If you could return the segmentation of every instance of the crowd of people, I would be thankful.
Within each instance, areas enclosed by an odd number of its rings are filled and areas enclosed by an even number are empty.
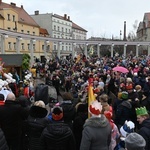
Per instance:
[[[23,85],[19,91],[23,91],[16,95],[9,86],[9,83],[2,81],[0,83],[3,82],[0,93],[0,137],[1,135],[0,145],[2,150],[75,150],[124,150],[150,150],[150,119],[149,115],[150,109],[150,56],[145,56],[135,57],[131,56],[127,57],[113,57],[113,58],[105,56],[100,58],[96,57],[87,58],[83,55],[80,55],[74,58],[70,55],[68,57],[60,59],[52,59],[45,61],[43,65],[39,65],[43,67],[45,85],[55,87],[58,96],[51,106],[41,99],[34,98],[35,92],[35,87],[34,83],[39,72],[39,66],[35,63],[33,68],[36,68],[37,74],[33,76],[32,71],[26,71],[29,73],[24,76]],[[89,86],[91,86],[93,91],[94,99],[89,99]],[[116,66],[121,66],[128,70],[124,73],[122,70],[114,71]],[[8,74],[5,74],[4,78],[10,78]],[[49,97],[49,104],[51,101],[51,97]],[[32,97],[35,101],[30,101]],[[61,102],[58,97],[62,98]]]

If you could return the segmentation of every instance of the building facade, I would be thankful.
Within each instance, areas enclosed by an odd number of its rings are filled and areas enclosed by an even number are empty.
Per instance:
[[[86,40],[87,32],[87,31],[71,21],[70,18],[71,17],[66,15],[68,14],[64,14],[64,16],[62,16],[55,14],[50,13],[44,14],[40,14],[39,11],[35,11],[35,14],[30,16],[36,21],[37,25],[38,24],[42,27],[46,29],[51,36],[51,37],[60,39],[60,42],[58,43],[54,42],[53,45],[53,53],[56,54],[59,47],[60,45],[61,55],[64,55],[72,53],[74,45],[71,44],[73,43],[65,43],[61,42],[61,39],[71,39]]]
[[[48,37],[48,32],[43,32],[43,31],[40,27],[24,9],[22,4],[21,7],[17,7],[15,3],[12,3],[8,4],[1,1],[3,0],[0,0],[0,28],[2,29],[11,31],[15,33],[20,33],[28,35],[40,36],[47,35]],[[31,39],[24,39],[21,37],[14,38],[6,35],[1,35],[1,53],[4,54],[10,54],[25,53],[29,53],[30,55],[31,46]],[[47,44],[46,46],[48,47],[44,48],[43,48],[45,44],[45,41],[41,41],[32,40],[33,41],[34,41],[33,46],[33,50],[34,56],[39,58],[44,55],[44,50],[50,51],[51,50],[47,49],[51,47]]]
[[[150,41],[150,11],[149,13],[145,13],[143,19],[144,20],[140,22],[137,30],[137,40],[140,41]],[[150,54],[150,46],[142,46],[142,49],[143,53],[148,54]]]

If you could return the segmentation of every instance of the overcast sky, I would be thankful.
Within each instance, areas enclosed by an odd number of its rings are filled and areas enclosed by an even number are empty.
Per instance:
[[[130,31],[134,31],[133,26],[133,25],[137,19],[137,22],[143,21],[144,13],[149,12],[150,12],[150,0],[2,0],[3,2],[8,3],[12,2],[15,3],[19,8],[22,4],[24,8],[28,13],[29,14],[34,14],[34,11],[39,10],[39,14],[50,13],[57,14],[62,16],[65,14],[67,14],[73,22],[77,24],[83,28],[88,31],[87,36],[88,38],[92,36],[100,37],[104,37],[111,38],[112,36],[120,38],[120,29],[122,32],[122,37],[123,39],[124,21],[126,21],[127,35]]]

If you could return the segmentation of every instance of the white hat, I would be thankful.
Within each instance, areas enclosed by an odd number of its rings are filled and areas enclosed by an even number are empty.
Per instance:
[[[124,124],[120,129],[120,131],[121,135],[125,138],[124,139],[122,138],[124,141],[125,139],[129,133],[135,132],[134,131],[135,125],[132,121],[128,121],[126,120]]]
[[[93,116],[95,116],[100,117],[101,115],[102,106],[101,103],[96,100],[95,100],[93,101],[92,101],[88,109],[90,114]]]
[[[13,75],[10,73],[8,73],[8,76],[12,77]]]

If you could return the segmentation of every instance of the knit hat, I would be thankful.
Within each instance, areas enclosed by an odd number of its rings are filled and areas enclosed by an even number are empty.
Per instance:
[[[52,109],[52,119],[56,121],[62,120],[63,118],[63,111],[62,107],[58,106],[54,106]]]
[[[121,139],[124,140],[127,136],[127,135],[133,132],[134,132],[135,125],[132,121],[128,121],[126,120],[124,124],[120,129],[120,132],[123,138]]]
[[[128,98],[128,92],[124,91],[123,90],[121,97],[123,100],[127,100]]]
[[[89,113],[93,116],[98,117],[102,116],[101,115],[102,106],[101,103],[96,100],[92,101],[88,109],[89,109]]]
[[[131,133],[126,137],[125,142],[125,147],[129,150],[144,150],[146,143],[144,138],[139,134],[134,132],[135,133]]]

